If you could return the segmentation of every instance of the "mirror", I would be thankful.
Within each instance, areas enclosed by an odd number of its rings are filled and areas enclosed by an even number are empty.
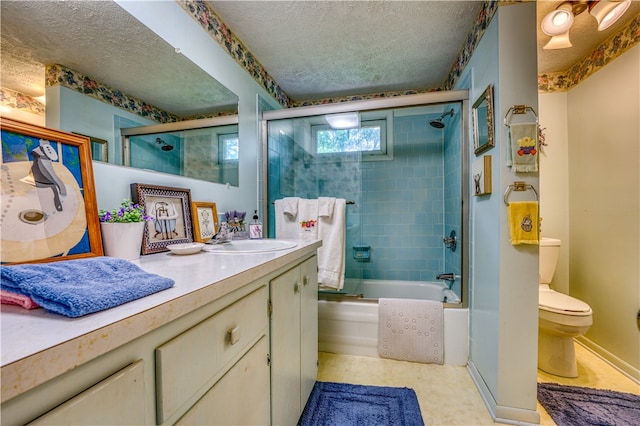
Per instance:
[[[238,116],[228,116],[215,118],[122,129],[124,165],[137,168],[184,176],[216,183],[239,187],[239,151]]]
[[[475,102],[472,107],[473,113],[473,123],[474,151],[477,156],[495,146],[494,137],[493,110],[493,86],[489,85],[482,94]]]
[[[61,64],[62,71],[54,75],[50,71],[46,78],[64,81],[59,85],[47,84],[48,104],[53,120],[47,115],[46,126],[85,135],[96,141],[94,160],[124,165],[119,129],[126,127],[137,127],[160,122],[149,117],[166,117],[168,122],[195,118],[232,115],[237,116],[238,97],[145,26],[112,1],[37,1],[31,2],[3,0],[0,4],[2,42],[1,84],[3,88],[34,97],[45,95],[45,65]],[[136,161],[131,161],[130,166],[135,167]]]

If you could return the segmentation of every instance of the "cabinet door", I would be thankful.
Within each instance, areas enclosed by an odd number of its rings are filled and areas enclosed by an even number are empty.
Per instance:
[[[311,392],[317,378],[318,362],[318,303],[317,258],[314,257],[304,262],[301,266],[301,280],[303,284],[301,292],[301,383],[301,411],[302,411]]]
[[[210,389],[176,424],[181,425],[268,425],[270,412],[269,383],[269,368],[267,362],[268,344],[266,336],[256,343],[249,352]]]
[[[138,425],[145,424],[145,410],[143,360],[140,360],[114,374],[32,422],[30,425]]]
[[[301,401],[300,386],[300,293],[302,286],[300,278],[300,268],[296,267],[271,281],[270,287],[272,308],[271,321],[271,381],[272,403],[272,425],[295,425],[299,418]]]

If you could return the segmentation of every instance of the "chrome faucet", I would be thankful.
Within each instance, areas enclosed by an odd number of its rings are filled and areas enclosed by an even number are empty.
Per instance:
[[[460,278],[460,276],[455,274],[456,273],[444,273],[442,274],[438,274],[436,277],[437,280],[442,280],[447,281],[448,288],[451,289],[455,281]]]

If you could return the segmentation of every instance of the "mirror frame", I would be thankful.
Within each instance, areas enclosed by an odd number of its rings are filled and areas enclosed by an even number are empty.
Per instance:
[[[476,156],[494,147],[495,145],[494,135],[493,102],[493,86],[490,83],[479,98],[474,103],[472,107],[473,130],[474,146],[474,152]],[[486,129],[486,136],[481,134],[480,130]]]

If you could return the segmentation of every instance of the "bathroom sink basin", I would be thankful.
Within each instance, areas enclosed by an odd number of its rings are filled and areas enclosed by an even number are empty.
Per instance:
[[[250,240],[235,240],[228,243],[218,244],[207,244],[204,249],[206,251],[218,253],[251,253],[268,252],[289,249],[296,247],[297,243],[291,241],[270,239],[260,239]]]

